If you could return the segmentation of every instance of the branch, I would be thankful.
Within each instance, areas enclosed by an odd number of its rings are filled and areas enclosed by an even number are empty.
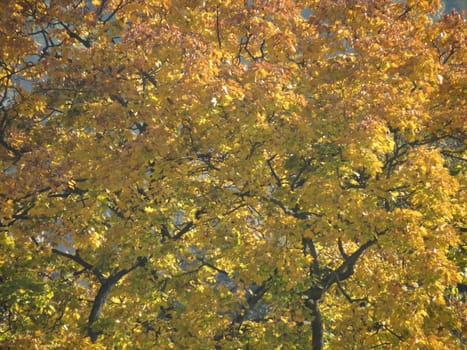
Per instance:
[[[398,19],[402,19],[404,17],[411,11],[413,7],[409,6],[407,6],[404,11],[398,18]]]
[[[457,46],[451,46],[449,53],[443,52],[440,58],[441,59],[443,55],[444,57],[442,63],[443,64],[447,64],[449,60],[454,54],[456,52]]]
[[[113,17],[116,13],[118,11],[122,8],[123,2],[123,0],[121,0],[114,10],[109,14],[108,14],[106,19],[103,19],[102,16],[102,12],[104,5],[104,1],[102,5],[101,4],[101,9],[102,9],[99,14],[99,20],[100,20],[105,23],[106,23],[113,18]]]
[[[191,230],[191,229],[194,225],[195,224],[191,221],[188,222],[184,225],[175,236],[171,237],[172,240],[177,240],[181,238],[184,234]]]
[[[330,284],[336,282],[336,278],[341,281],[345,280],[353,274],[355,266],[359,258],[363,253],[366,250],[377,242],[376,238],[368,241],[361,246],[349,256],[345,259],[343,263],[335,271],[335,276],[328,277]]]
[[[343,247],[342,241],[339,237],[338,242],[338,248],[340,253],[345,260],[346,258],[347,260],[348,256],[345,252],[344,248]]]
[[[306,181],[306,179],[301,178],[301,177],[307,168],[306,164],[305,166],[301,167],[298,173],[294,179],[290,186],[292,190],[294,190],[303,185]]]
[[[349,278],[354,272],[355,266],[359,258],[368,248],[377,243],[378,240],[376,236],[375,238],[366,242],[350,255],[346,257],[340,266],[335,270],[328,270],[326,274],[316,283],[311,287],[302,293],[312,300],[318,301],[327,290],[335,283],[339,283]],[[378,236],[385,234],[387,230],[375,233]]]
[[[75,262],[84,267],[84,269],[93,272],[98,279],[101,285],[95,297],[88,321],[88,335],[94,343],[102,332],[94,329],[93,326],[100,316],[108,296],[113,287],[127,274],[139,267],[145,266],[148,260],[146,257],[138,257],[135,262],[130,268],[121,270],[111,275],[106,279],[97,268],[80,257],[78,249],[75,254],[70,254],[54,248],[51,251],[56,254],[67,258]]]
[[[179,229],[179,230],[176,234],[172,236],[169,230],[165,224],[162,225],[161,228],[162,241],[166,240],[164,239],[169,239],[175,241],[179,239],[185,234],[191,230],[194,226],[194,222],[192,221],[187,221],[189,222],[185,223],[183,227]]]
[[[318,257],[318,253],[314,244],[313,239],[304,237],[303,236],[302,241],[304,252],[305,255],[308,247],[308,249],[313,258],[313,262],[311,266],[311,272],[313,276],[318,276],[320,270]]]
[[[249,153],[246,157],[245,160],[249,160],[254,154],[257,148],[265,143],[263,142],[256,142],[258,141],[251,143],[251,140],[250,143],[251,145]]]
[[[161,228],[162,241],[163,240],[165,240],[165,238],[171,239],[171,237],[167,227],[164,223]]]
[[[87,48],[90,48],[91,46],[89,39],[84,39],[74,32],[64,23],[60,21],[59,24],[62,25],[65,30],[70,37],[75,39],[77,40],[83,45]]]
[[[388,332],[394,336],[400,341],[404,341],[404,337],[403,337],[400,335],[399,335],[393,331],[393,330],[386,326],[384,326],[384,329],[388,331]]]
[[[137,268],[146,265],[147,261],[148,261],[146,257],[138,257],[135,263],[128,269],[124,269],[119,271],[105,279],[101,282],[101,286],[98,291],[93,303],[92,309],[88,321],[88,335],[93,343],[103,331],[97,330],[93,327],[96,321],[99,319],[108,296],[115,285],[126,275]]]
[[[0,137],[0,145],[4,147],[5,149],[13,154],[14,158],[18,158],[25,153],[24,151],[17,149],[12,146],[7,142],[4,139],[2,134]]]
[[[315,212],[302,211],[298,211],[298,208],[291,209],[286,207],[281,201],[275,198],[271,197],[260,197],[263,199],[270,202],[275,204],[281,208],[285,214],[295,217],[295,218],[305,220],[303,219],[308,219],[312,216],[322,217],[323,215],[324,214],[313,213]]]
[[[464,158],[460,156],[454,155],[453,152],[449,152],[449,151],[444,150],[440,152],[442,153],[440,154],[442,154],[448,157],[458,160],[462,161],[467,162],[467,158]]]
[[[219,5],[217,5],[216,8],[216,31],[217,39],[219,47],[220,50],[222,47],[220,32],[220,28],[219,13]]]
[[[243,310],[232,320],[231,326],[236,325],[234,324],[239,324],[239,328],[240,327],[248,313],[255,308],[258,303],[262,298],[268,289],[268,283],[274,278],[271,276],[263,282],[254,292],[250,287],[251,295],[247,296],[247,300],[248,308],[241,307]]]
[[[355,266],[359,258],[368,248],[372,246],[378,242],[378,237],[385,234],[389,230],[387,229],[380,232],[376,232],[376,237],[368,241],[362,245],[355,251],[351,255],[344,259],[344,261],[333,273],[337,274],[334,276],[328,276],[327,281],[330,285],[335,282],[338,282],[334,279],[340,280],[338,281],[343,281],[348,278],[353,274]]]
[[[145,71],[141,69],[139,71],[143,78],[147,79],[153,86],[157,88],[157,80],[155,78]]]
[[[126,107],[128,107],[128,102],[120,95],[116,94],[112,94],[111,96],[110,94],[110,98],[114,101],[118,102],[121,106]]]
[[[104,10],[107,4],[107,0],[102,0],[102,2],[100,4],[97,8],[96,14],[99,19],[102,14],[102,13]]]
[[[198,260],[202,263],[201,264],[200,268],[206,266],[204,267],[208,267],[218,272],[219,273],[223,274],[228,277],[229,277],[229,275],[225,270],[221,269],[214,265],[210,263],[203,259],[200,258],[196,260]]]
[[[268,166],[270,170],[272,175],[275,179],[276,183],[278,187],[282,187],[282,182],[281,180],[275,171],[273,167],[271,162],[277,156],[275,155],[270,158],[266,160]]]
[[[277,273],[277,270],[275,270],[273,275],[267,279],[263,281],[259,287],[255,291],[251,290],[250,296],[247,296],[247,301],[248,307],[242,306],[241,310],[232,320],[230,324],[226,330],[215,336],[214,340],[218,341],[222,339],[226,334],[232,334],[236,330],[238,331],[250,311],[254,309],[269,288],[269,284]],[[234,329],[235,324],[239,326]]]
[[[337,283],[338,289],[342,292],[345,297],[350,303],[359,302],[368,302],[368,299],[366,298],[352,298],[344,289],[339,279],[337,277]]]
[[[90,271],[96,276],[100,283],[102,283],[106,280],[102,274],[96,267],[82,259],[80,255],[79,254],[79,250],[76,250],[75,254],[70,254],[59,250],[55,248],[52,248],[52,253],[62,256],[74,261],[80,265],[86,270]]]

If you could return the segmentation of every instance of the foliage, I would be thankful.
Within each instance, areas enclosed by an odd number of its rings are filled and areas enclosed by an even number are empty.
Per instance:
[[[256,349],[461,349],[465,307],[456,287],[465,272],[466,192],[466,27],[464,17],[454,12],[433,21],[439,1],[407,1],[307,1],[55,0],[5,0],[1,6],[0,225],[0,339],[3,347],[47,349],[61,348]]]

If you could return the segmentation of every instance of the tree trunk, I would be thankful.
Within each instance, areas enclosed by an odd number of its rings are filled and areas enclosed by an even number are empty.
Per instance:
[[[318,302],[317,300],[310,300],[307,302],[307,306],[311,311],[313,318],[311,325],[312,329],[312,350],[323,350],[323,322],[321,313]]]

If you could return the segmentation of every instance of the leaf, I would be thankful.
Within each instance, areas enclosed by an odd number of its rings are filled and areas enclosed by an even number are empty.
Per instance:
[[[438,1],[236,1],[84,1],[69,7],[60,1],[8,1],[0,9],[1,50],[0,85],[3,92],[0,127],[0,296],[3,303],[0,325],[0,339],[10,348],[237,349],[250,348],[285,349],[459,348],[463,313],[461,293],[455,293],[465,265],[465,132],[465,19],[457,13],[434,15]]]

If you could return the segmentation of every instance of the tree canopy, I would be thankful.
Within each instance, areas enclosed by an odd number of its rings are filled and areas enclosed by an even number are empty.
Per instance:
[[[465,344],[465,300],[457,288],[465,277],[466,189],[466,22],[456,11],[439,16],[440,1],[262,0],[241,1],[193,0],[5,0],[0,7],[0,338],[1,348],[54,349],[459,349]]]

